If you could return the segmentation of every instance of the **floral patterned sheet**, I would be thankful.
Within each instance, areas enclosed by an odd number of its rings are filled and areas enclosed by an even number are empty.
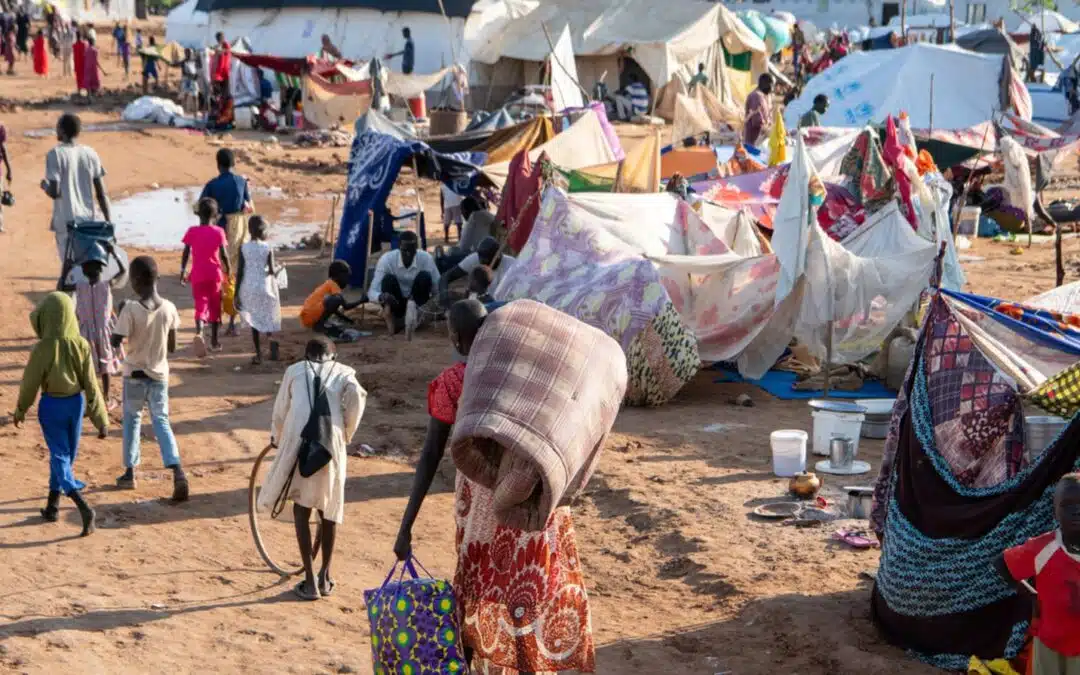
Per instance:
[[[774,255],[762,253],[752,222],[730,210],[713,207],[707,211],[707,221],[684,202],[666,194],[644,195],[568,194],[550,187],[545,193],[534,229],[511,274],[501,283],[495,294],[500,301],[527,297],[546,303],[601,329],[616,339],[627,353],[648,353],[654,361],[662,350],[630,350],[635,339],[661,315],[669,303],[674,307],[685,330],[696,339],[697,358],[707,360],[735,360],[758,339],[774,313],[774,299],[779,266]],[[766,369],[772,365],[788,341],[790,333],[779,342]],[[664,339],[676,345],[680,336],[667,327]],[[668,350],[666,365],[686,360]],[[665,364],[652,364],[661,370]]]

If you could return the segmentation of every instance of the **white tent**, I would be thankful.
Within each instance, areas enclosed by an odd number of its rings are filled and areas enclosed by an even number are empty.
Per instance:
[[[466,32],[466,47],[474,64],[472,78],[474,85],[515,86],[531,83],[540,72],[539,63],[546,58],[563,30],[569,26],[581,84],[588,90],[603,78],[610,89],[617,89],[621,57],[628,56],[638,63],[656,91],[682,71],[696,70],[697,62],[708,62],[721,39],[732,52],[750,51],[760,54],[760,73],[765,69],[765,46],[722,4],[701,0],[673,0],[660,4],[646,0],[553,0],[539,4],[529,0],[509,0],[504,3],[483,3],[477,5]]]
[[[1033,24],[1041,30],[1048,33],[1054,32],[1063,33],[1074,33],[1080,30],[1080,25],[1061,14],[1053,10],[1045,9],[1030,16],[1027,21],[1023,22],[1019,27],[1017,32],[1024,33],[1029,33]]]
[[[213,41],[213,35],[209,30],[209,17],[207,12],[197,10],[198,0],[188,0],[169,11],[166,20],[166,42],[176,42],[185,48],[199,49]]]
[[[99,22],[128,20],[136,18],[135,5],[135,0],[111,0],[104,2],[97,0],[52,0],[52,3],[62,17],[80,22]],[[11,3],[14,5],[23,3]]]
[[[794,127],[801,116],[809,110],[816,95],[825,94],[830,98],[830,106],[822,121],[822,126],[845,127],[884,123],[887,117],[907,111],[913,128],[959,129],[973,126],[992,118],[999,107],[999,82],[1003,66],[1003,56],[978,54],[954,47],[944,47],[921,43],[903,48],[853,53],[808,82],[799,98],[793,101],[785,110],[785,122]],[[930,77],[934,78],[934,96],[931,103]]]
[[[322,35],[327,35],[348,60],[363,61],[401,51],[404,47],[403,28],[410,28],[415,50],[414,73],[432,73],[457,62],[463,47],[465,18],[463,13],[455,10],[466,4],[458,0],[444,0],[449,19],[440,12],[440,2],[413,0],[342,0],[329,6],[314,7],[295,0],[254,8],[252,3],[239,0],[200,0],[199,7],[210,6],[204,46],[212,43],[214,34],[221,32],[231,41],[241,37],[249,38],[252,52],[290,58],[304,57],[320,51]],[[400,70],[400,57],[389,61],[389,67]],[[399,7],[416,11],[395,11]]]

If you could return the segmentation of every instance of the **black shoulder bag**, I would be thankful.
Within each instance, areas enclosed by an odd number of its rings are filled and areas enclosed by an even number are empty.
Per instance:
[[[301,440],[297,456],[297,464],[300,475],[305,478],[310,477],[327,465],[333,459],[329,447],[332,442],[333,427],[329,402],[320,372],[314,370],[313,383],[308,382],[309,399],[313,406],[307,422],[301,433]]]

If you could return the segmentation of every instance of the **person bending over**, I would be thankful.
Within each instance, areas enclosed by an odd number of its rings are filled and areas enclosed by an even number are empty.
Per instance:
[[[369,291],[369,299],[380,304],[383,316],[390,334],[396,334],[403,324],[410,341],[419,321],[419,308],[425,305],[431,297],[433,289],[440,283],[440,276],[433,256],[427,252],[419,250],[419,241],[415,232],[407,231],[401,234],[399,248],[383,255],[378,261]]]
[[[493,277],[489,289],[496,289],[503,278],[513,267],[516,263],[516,258],[502,253],[496,238],[488,236],[481,241],[476,251],[463,259],[458,265],[447,272],[439,282],[439,294],[440,302],[444,307],[449,305],[449,285],[459,279],[468,277],[477,267],[486,266],[492,271]]]
[[[343,329],[341,324],[351,325],[355,322],[344,313],[363,304],[364,300],[351,303],[345,301],[343,291],[348,285],[351,274],[351,268],[345,261],[337,260],[329,265],[328,280],[315,289],[304,302],[300,315],[301,324],[316,332],[325,334],[333,339],[340,337]]]

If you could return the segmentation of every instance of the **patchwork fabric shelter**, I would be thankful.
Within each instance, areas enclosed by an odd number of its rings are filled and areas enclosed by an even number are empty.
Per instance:
[[[413,161],[420,176],[441,181],[458,194],[468,195],[479,186],[490,186],[490,182],[477,165],[483,163],[484,155],[446,155],[437,152],[372,109],[355,122],[355,137],[350,151],[349,170],[339,236],[335,250],[335,258],[347,261],[352,268],[351,285],[363,287],[368,255],[375,243],[392,240],[392,226],[385,219],[385,202],[404,162]],[[372,231],[374,241],[368,241],[369,211],[375,214],[376,224]],[[421,228],[421,246],[425,246],[424,234]]]
[[[997,572],[994,566],[1004,550],[1055,528],[1052,504],[1054,484],[1063,474],[1080,469],[1080,424],[1075,414],[1080,406],[1080,317],[980,297],[942,291],[933,295],[904,387],[895,405],[874,498],[871,526],[885,538],[872,600],[873,617],[889,641],[948,671],[965,668],[969,658],[1014,657],[1024,644],[1033,609],[1030,600]],[[1047,448],[1031,446],[1027,430],[1029,414],[1060,416],[1069,421]]]

